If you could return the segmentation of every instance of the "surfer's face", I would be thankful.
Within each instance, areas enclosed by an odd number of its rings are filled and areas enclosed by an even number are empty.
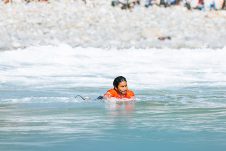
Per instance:
[[[127,84],[127,82],[125,81],[121,81],[123,82],[120,82],[117,89],[121,94],[125,95],[126,94],[128,89]]]

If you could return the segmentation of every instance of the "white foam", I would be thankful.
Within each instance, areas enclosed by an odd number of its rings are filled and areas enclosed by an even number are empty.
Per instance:
[[[31,104],[35,103],[34,104],[36,103],[41,104],[58,103],[83,103],[86,101],[82,100],[76,99],[73,97],[25,97],[21,98],[15,98],[5,99],[1,99],[1,104],[28,104],[33,103]]]
[[[74,48],[63,44],[58,46],[51,46],[31,47],[26,49],[11,51],[0,52],[0,78],[1,84],[7,85],[28,86],[43,88],[48,87],[112,87],[112,81],[116,76],[121,75],[126,76],[130,88],[143,89],[149,88],[195,86],[205,84],[203,85],[226,86],[226,60],[225,62],[226,53],[226,49],[176,49],[124,49],[120,50],[116,49],[80,48]]]

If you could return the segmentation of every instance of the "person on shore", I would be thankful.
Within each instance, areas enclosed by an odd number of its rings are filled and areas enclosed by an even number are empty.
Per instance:
[[[179,5],[180,1],[181,0],[145,0],[145,5],[144,5],[147,9],[150,5],[151,6],[154,4],[160,6],[169,7],[173,5]]]
[[[204,0],[183,0],[184,6],[189,10],[194,9],[203,10],[204,6]]]
[[[207,10],[218,10],[223,9],[224,5],[224,4],[226,1],[224,3],[224,0],[204,0],[204,9]]]
[[[111,3],[111,4],[113,7],[118,6],[122,9],[129,9],[134,8],[135,5],[140,5],[140,0],[112,0]]]
[[[125,99],[129,101],[131,101],[135,99],[135,95],[133,91],[129,90],[128,87],[126,78],[122,76],[119,76],[114,79],[113,84],[114,88],[108,90],[104,95],[104,99],[109,100],[113,98],[118,99]]]

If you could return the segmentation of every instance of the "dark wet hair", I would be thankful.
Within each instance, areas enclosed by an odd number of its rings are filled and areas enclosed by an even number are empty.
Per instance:
[[[122,76],[119,76],[115,78],[113,82],[113,84],[114,88],[118,88],[119,83],[124,81],[127,82],[126,78]]]

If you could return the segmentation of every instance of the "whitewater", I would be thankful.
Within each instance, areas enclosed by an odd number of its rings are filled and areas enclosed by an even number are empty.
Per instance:
[[[189,11],[181,6],[166,8],[154,6],[148,9],[140,5],[131,10],[122,10],[116,7],[112,8],[109,1],[100,0],[87,1],[87,5],[82,1],[63,1],[51,1],[47,3],[27,3],[15,2],[9,5],[0,5],[0,104],[0,150],[9,151],[29,151],[52,150],[56,151],[75,150],[87,151],[94,150],[124,151],[128,150],[135,151],[140,150],[147,151],[151,150],[166,151],[224,151],[226,147],[226,77],[225,16],[225,11],[201,11],[195,10]],[[136,93],[136,101],[128,105],[95,99],[113,87],[112,83],[115,77],[120,75],[125,76],[128,82],[128,87]],[[87,100],[80,99],[77,95],[84,96]],[[158,38],[170,36],[163,41]]]

